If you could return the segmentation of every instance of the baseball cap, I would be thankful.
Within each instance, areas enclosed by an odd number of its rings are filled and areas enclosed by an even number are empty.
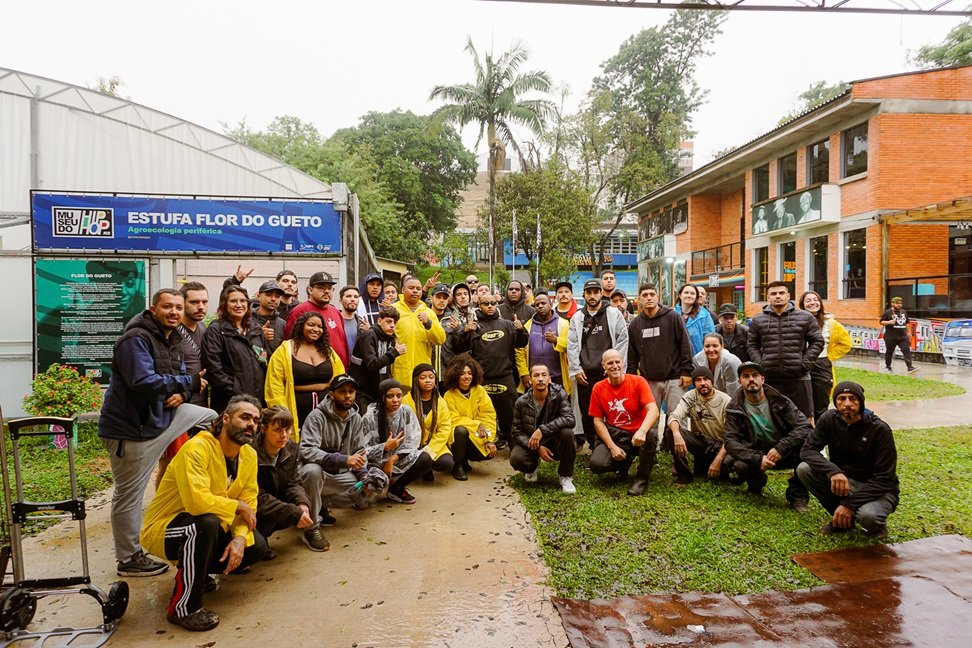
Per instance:
[[[555,291],[559,290],[561,287],[565,287],[569,289],[573,292],[573,284],[568,281],[559,281],[555,286]]]
[[[351,384],[357,389],[359,388],[359,384],[353,377],[348,374],[340,374],[332,380],[329,386],[329,391],[333,391],[346,384]]]
[[[309,280],[308,285],[312,286],[320,284],[328,284],[333,285],[337,283],[330,274],[326,272],[316,272],[311,276]]]
[[[432,295],[440,294],[444,294],[451,295],[451,290],[450,286],[444,283],[437,283],[433,288],[431,292]]]
[[[719,316],[731,314],[736,315],[738,314],[737,309],[735,305],[731,303],[725,303],[720,305],[718,313]]]
[[[590,279],[585,282],[583,286],[583,290],[586,291],[590,289],[594,289],[601,290],[601,282],[597,279]]]
[[[627,299],[627,295],[624,291],[619,289],[615,289],[611,295],[611,299],[615,296],[619,295],[625,299]]]
[[[285,295],[285,292],[276,282],[271,280],[263,283],[260,287],[258,291],[259,293],[278,292]]]
[[[757,371],[759,374],[764,375],[761,365],[755,362],[749,361],[741,363],[737,369],[737,376],[741,376],[744,370],[748,369]]]

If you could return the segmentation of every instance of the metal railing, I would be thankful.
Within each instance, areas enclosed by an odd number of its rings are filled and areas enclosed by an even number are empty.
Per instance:
[[[928,318],[972,318],[972,273],[953,274],[895,278],[887,279],[885,292],[887,301],[894,297],[902,297],[904,309],[913,317]]]
[[[743,268],[743,259],[742,244],[738,242],[693,252],[691,256],[691,275],[711,274],[725,270]]]

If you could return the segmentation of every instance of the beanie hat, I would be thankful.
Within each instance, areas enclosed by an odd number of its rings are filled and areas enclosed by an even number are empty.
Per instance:
[[[833,394],[833,402],[836,408],[837,395],[842,394],[849,393],[856,396],[859,402],[862,413],[865,407],[865,402],[864,389],[860,384],[850,381],[842,381],[835,386]]]
[[[714,379],[712,371],[706,366],[697,366],[692,372],[691,377],[694,384],[694,378],[701,376],[708,378],[712,382]]]
[[[431,364],[425,363],[420,363],[414,367],[412,374],[413,382],[417,379],[420,374],[426,371],[430,371],[434,374],[436,373],[434,368]]]

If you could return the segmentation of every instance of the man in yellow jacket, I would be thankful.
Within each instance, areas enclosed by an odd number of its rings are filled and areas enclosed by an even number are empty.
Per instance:
[[[237,395],[232,398],[221,417],[214,422],[210,430],[201,432],[191,439],[172,460],[146,513],[140,541],[148,551],[177,563],[174,591],[167,612],[168,621],[193,632],[214,629],[219,623],[218,615],[202,606],[203,593],[218,589],[218,582],[210,573],[227,574],[261,560],[267,551],[267,541],[255,532],[258,485],[257,479],[258,463],[255,450],[249,445],[257,431],[261,413],[259,402],[250,395]]]
[[[409,276],[403,283],[401,299],[393,305],[400,315],[395,334],[398,342],[405,345],[405,352],[396,358],[393,367],[393,377],[401,383],[405,392],[410,391],[413,371],[416,365],[424,363],[431,364],[433,347],[445,343],[446,334],[433,310],[422,301],[422,284],[417,278]]]
[[[530,374],[529,367],[539,363],[543,364],[549,368],[550,381],[563,387],[569,396],[571,390],[566,355],[569,321],[554,315],[553,306],[546,292],[538,291],[534,297],[535,315],[524,325],[530,339],[526,347],[516,349],[516,365],[521,384],[517,387],[520,394],[530,387]]]

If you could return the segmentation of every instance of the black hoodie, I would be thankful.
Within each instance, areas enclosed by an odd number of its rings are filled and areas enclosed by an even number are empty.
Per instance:
[[[377,280],[382,282],[384,281],[380,275],[374,273],[370,273],[364,277],[360,284],[359,289],[360,299],[357,314],[367,321],[374,328],[377,324],[377,315],[381,308],[380,303],[384,296],[380,290],[378,299],[371,299],[368,294],[367,289],[367,282]]]
[[[654,317],[648,317],[643,310],[631,320],[628,326],[629,337],[628,346],[627,373],[637,373],[649,381],[673,380],[683,376],[691,376],[693,369],[691,345],[688,332],[680,315],[670,307],[662,305],[658,309]]]
[[[529,342],[529,336],[525,328],[516,329],[513,322],[502,318],[497,313],[490,317],[485,316],[480,309],[476,311],[478,329],[471,332],[464,332],[457,337],[455,350],[457,354],[468,350],[482,366],[485,380],[489,382],[494,379],[515,378],[515,349],[525,347]]]

